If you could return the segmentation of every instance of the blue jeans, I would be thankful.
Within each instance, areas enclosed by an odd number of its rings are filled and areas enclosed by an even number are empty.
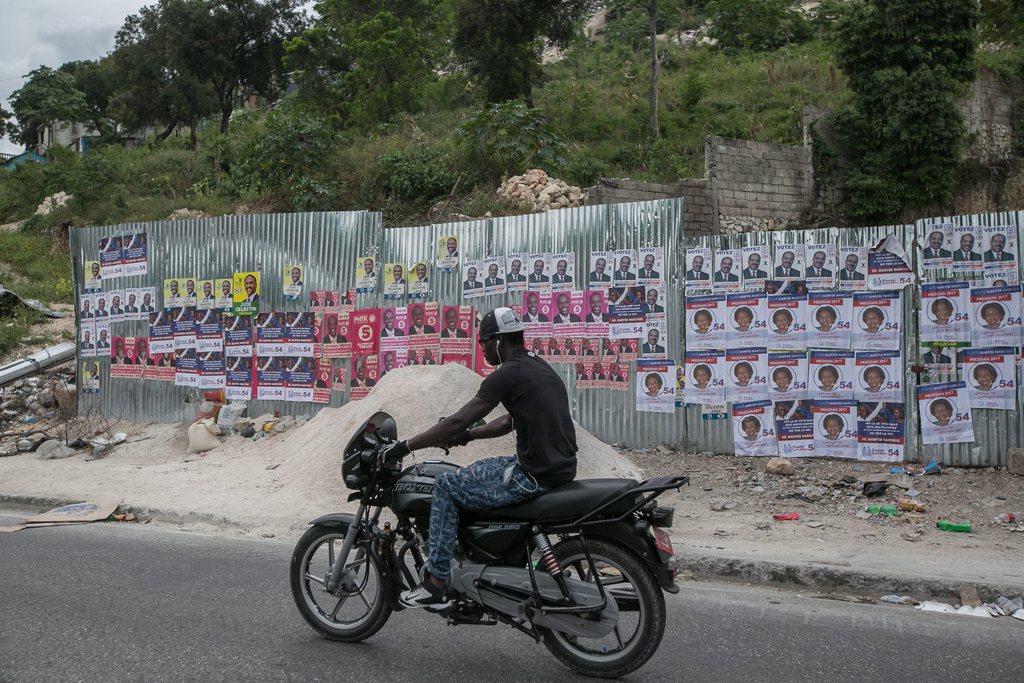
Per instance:
[[[517,462],[515,456],[502,456],[479,460],[454,472],[441,474],[435,479],[429,525],[429,571],[434,577],[447,581],[450,576],[460,510],[477,511],[503,507],[524,501],[545,492],[546,488],[538,484],[517,465],[511,478],[507,485],[502,482],[505,469]]]

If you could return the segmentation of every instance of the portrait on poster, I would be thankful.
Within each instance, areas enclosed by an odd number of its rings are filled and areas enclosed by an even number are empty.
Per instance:
[[[733,402],[732,407],[732,415],[735,455],[752,456],[772,456],[778,453],[772,402],[767,400],[757,400],[746,402]]]
[[[667,321],[663,320],[645,322],[642,337],[643,341],[640,351],[641,357],[646,358],[664,358],[667,354],[668,341],[667,338]]]
[[[647,247],[638,250],[639,260],[639,267],[637,277],[637,283],[641,285],[650,286],[658,286],[664,284],[664,249],[661,247]]]
[[[101,266],[98,260],[84,262],[84,291],[87,293],[93,293],[102,291],[103,289]]]
[[[632,286],[637,284],[637,254],[636,250],[628,249],[612,251],[614,262],[616,268],[613,274],[613,284],[620,286]]]
[[[931,374],[951,374],[956,372],[956,361],[959,345],[955,343],[932,343],[922,346],[920,350],[921,362]]]
[[[637,364],[636,399],[636,410],[642,412],[674,413],[675,408],[675,362],[664,360],[659,361],[639,360]],[[604,382],[608,381],[603,364],[600,375]]]
[[[786,457],[810,457],[816,455],[814,447],[814,423],[811,407],[813,402],[809,400],[784,400],[774,402],[773,406],[779,455]]]
[[[426,298],[429,294],[431,290],[430,285],[430,267],[428,263],[424,261],[419,261],[409,265],[407,278],[408,282],[407,290],[410,298]]]
[[[1004,285],[1016,285],[1020,283],[1018,266],[1019,256],[1016,225],[987,227],[981,228],[980,233],[983,262],[983,276],[985,281],[989,286]]]
[[[124,275],[128,276],[148,274],[148,242],[147,233],[143,232],[123,236],[123,249]]]
[[[812,405],[812,412],[814,419],[814,446],[816,455],[828,457],[853,459],[857,457],[857,402],[853,400],[815,400]]]
[[[856,351],[855,364],[857,372],[857,380],[855,386],[854,398],[861,401],[899,402],[903,400],[903,372],[902,351]]]
[[[529,273],[527,277],[528,287],[530,291],[550,292],[551,288],[551,271],[550,254],[546,253],[527,254],[527,262],[529,265]]]
[[[610,264],[613,258],[611,253],[606,251],[595,251],[590,253],[590,267],[588,275],[588,284],[590,289],[606,288],[611,287],[612,281],[611,273],[613,268]]]
[[[568,291],[573,289],[575,285],[575,252],[563,252],[551,254],[551,261],[555,270],[551,276],[551,285],[553,291]]]
[[[293,264],[284,266],[282,275],[283,289],[283,296],[285,301],[299,301],[303,294],[305,269],[303,265]]]
[[[802,350],[806,349],[807,326],[806,322],[807,300],[807,294],[777,294],[768,296],[767,308],[768,322],[767,344],[769,348],[777,350]]]
[[[437,244],[436,265],[441,272],[448,273],[457,271],[459,266],[459,237],[455,235],[446,235],[440,237]]]
[[[807,306],[809,326],[807,330],[806,341],[808,347],[836,349],[849,349],[851,344],[851,321],[853,313],[852,292],[846,291],[830,291],[826,292],[809,292]]]
[[[802,399],[807,398],[807,352],[768,352],[768,380],[769,396],[772,400],[779,401]]]
[[[725,352],[716,350],[698,351],[689,351],[685,352],[685,403],[690,404],[717,404],[725,402],[725,386],[727,371],[725,364]]]
[[[1003,410],[1016,410],[1016,380],[1015,349],[1011,347],[995,347],[991,348],[965,348],[960,353],[961,375],[966,383],[972,408],[981,408]]]
[[[983,271],[983,257],[980,247],[981,243],[980,235],[983,228],[979,226],[963,226],[953,225],[951,229],[951,239],[953,248],[952,265],[954,272],[975,274]]]
[[[518,252],[505,255],[505,270],[504,277],[506,284],[506,290],[509,292],[520,292],[528,289],[528,265],[527,256],[525,253]]]
[[[732,293],[727,295],[727,326],[726,341],[728,347],[739,347],[765,345],[767,341],[767,294],[763,291],[755,292]]]
[[[853,291],[866,289],[867,248],[856,246],[839,246],[839,264],[841,268],[838,279],[840,289]]]
[[[902,462],[904,458],[905,434],[905,408],[902,402],[881,403],[875,402],[858,402],[857,410],[858,452],[857,459],[862,460],[893,462]]]
[[[854,384],[856,377],[855,352],[847,350],[811,350],[808,354],[808,374],[809,388],[808,395],[815,399],[854,399]]]
[[[773,273],[773,279],[780,280],[804,279],[805,255],[805,248],[803,244],[777,244],[774,249],[774,259],[775,267]]]
[[[384,299],[392,300],[403,299],[405,296],[408,283],[405,270],[405,265],[402,263],[385,263],[383,267],[383,289]]]
[[[233,288],[233,281],[229,278],[221,278],[215,280],[216,298],[215,303],[216,307],[223,312],[228,312],[232,311],[234,303]]]
[[[217,296],[215,290],[216,281],[210,280],[198,280],[198,295],[196,309],[205,311],[216,309]]]
[[[1021,305],[1021,289],[1018,285],[1005,287],[972,287],[970,291],[971,315],[971,343],[978,347],[1003,346],[1022,346]]]
[[[726,304],[726,295],[722,294],[687,296],[685,305],[686,315],[686,339],[688,348],[698,349],[725,348],[727,332],[726,318],[728,311]]]
[[[357,293],[372,293],[376,291],[377,285],[377,259],[373,256],[368,255],[356,258],[355,269],[355,280]]]
[[[712,280],[712,290],[718,292],[731,292],[741,290],[741,250],[735,250],[716,250],[714,265],[715,269]]]
[[[461,287],[464,299],[469,299],[483,297],[485,292],[481,271],[483,267],[483,260],[464,260],[462,263],[462,285]]]
[[[853,348],[867,350],[887,350],[900,348],[902,311],[900,290],[876,292],[855,292],[853,299]]]
[[[917,386],[918,409],[920,418],[922,444],[967,443],[975,442],[971,404],[967,387],[965,381],[955,381]]]
[[[919,242],[921,246],[921,255],[923,267],[927,270],[933,270],[949,268],[953,262],[953,224],[949,223],[942,224],[924,224],[923,235],[919,233]]]
[[[711,290],[711,275],[709,271],[713,266],[711,255],[711,249],[706,247],[686,248],[686,270],[684,278],[687,292]]]
[[[233,274],[233,305],[232,310],[235,315],[254,315],[260,312],[260,274],[256,272],[241,272]]]
[[[770,250],[767,245],[746,246],[739,250],[742,270],[741,275],[744,290],[750,291],[763,290],[771,272]]]
[[[504,259],[501,257],[491,257],[481,260],[481,272],[483,276],[484,291],[485,295],[501,294],[507,291],[503,270],[504,266]]]
[[[101,266],[101,277],[108,280],[120,277],[124,274],[124,265],[122,245],[122,236],[111,236],[103,238],[99,241],[99,259]]]
[[[922,342],[949,342],[966,341],[971,337],[970,284],[966,282],[939,282],[937,283],[922,283],[921,288],[920,336]]]
[[[805,247],[805,253],[808,261],[805,271],[805,279],[807,286],[810,290],[821,290],[832,289],[835,285],[837,266],[836,258],[837,248],[835,244],[810,244]]]
[[[726,367],[728,371],[728,376],[726,384],[726,399],[731,402],[757,401],[768,398],[767,375],[767,347],[752,347],[746,348],[726,349]]]

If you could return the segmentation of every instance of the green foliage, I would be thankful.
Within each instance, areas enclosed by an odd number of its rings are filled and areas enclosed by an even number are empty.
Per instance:
[[[377,168],[380,186],[385,193],[401,199],[410,200],[432,200],[448,194],[457,181],[462,182],[451,151],[440,147],[427,147],[418,146],[383,155]],[[473,186],[472,178],[466,178],[466,186]]]
[[[481,169],[485,169],[490,177],[510,176],[536,166],[552,173],[565,159],[565,147],[561,140],[551,129],[541,110],[527,108],[522,102],[504,102],[479,111],[460,126],[457,133],[459,140],[468,149],[472,161]]]
[[[707,7],[712,24],[710,36],[716,40],[719,47],[765,51],[772,50],[784,45],[803,41],[809,36],[810,27],[798,8],[798,3],[793,0],[713,0]]]
[[[0,232],[0,283],[12,289],[24,298],[37,299],[46,303],[72,303],[72,294],[70,280],[70,259],[65,246],[55,246],[54,239],[49,236],[23,232]]]
[[[37,126],[55,121],[81,121],[86,115],[88,108],[84,94],[78,88],[72,75],[42,65],[28,74],[26,83],[11,95],[10,104],[18,122],[13,132],[14,137],[19,143],[27,146],[35,145],[37,136]]]
[[[649,0],[611,0],[607,5],[607,15],[605,33],[608,39],[617,43],[629,45],[635,49],[646,49],[649,41],[649,15],[647,7]],[[696,20],[698,11],[707,3],[691,0],[656,0],[657,22],[657,30],[660,35],[679,28],[695,28],[699,24]]]

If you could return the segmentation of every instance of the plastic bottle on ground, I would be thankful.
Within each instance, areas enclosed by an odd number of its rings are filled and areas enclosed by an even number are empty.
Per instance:
[[[937,526],[940,530],[955,532],[971,532],[971,526],[969,522],[958,523],[943,519],[937,520]]]
[[[1018,512],[1005,512],[994,517],[992,521],[996,524],[1003,523],[1009,523],[1017,521],[1024,521],[1024,513]]]

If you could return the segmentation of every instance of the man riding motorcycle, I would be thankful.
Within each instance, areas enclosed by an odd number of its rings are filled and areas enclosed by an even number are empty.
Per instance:
[[[458,411],[424,432],[392,446],[389,456],[398,458],[421,448],[463,445],[474,439],[496,438],[516,430],[516,455],[482,459],[456,471],[438,476],[434,486],[429,525],[429,560],[419,586],[402,593],[401,602],[408,607],[438,606],[446,604],[445,586],[450,576],[460,510],[477,511],[508,506],[527,500],[575,479],[577,443],[565,385],[554,370],[543,360],[524,347],[523,321],[510,308],[500,307],[486,314],[480,323],[478,343],[482,345],[485,361],[498,368],[483,381],[477,394]],[[483,426],[470,429],[471,425],[491,412],[500,403],[508,413]]]

